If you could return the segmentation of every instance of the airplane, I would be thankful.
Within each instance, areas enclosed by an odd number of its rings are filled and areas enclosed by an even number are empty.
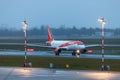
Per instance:
[[[62,50],[63,51],[72,51],[72,56],[80,56],[80,54],[83,54],[87,52],[89,53],[93,53],[92,52],[91,48],[90,50],[87,50],[87,48],[96,47],[100,47],[101,46],[102,47],[104,45],[98,44],[93,44],[85,45],[84,42],[77,40],[73,41],[75,40],[56,40],[53,38],[49,25],[48,27],[48,31],[47,29],[48,33],[48,40],[46,42],[46,46],[43,46],[46,47],[55,49],[54,50],[54,52],[56,56],[59,56]],[[113,45],[109,44],[105,44],[104,46],[107,46],[111,47],[116,46],[120,46],[120,45],[115,45],[111,44]],[[33,46],[38,46],[43,47],[39,45],[35,45]]]
[[[56,40],[53,38],[49,25],[48,28],[48,41],[46,41],[46,45],[49,47],[54,48],[54,52],[56,56],[59,56],[62,50],[63,51],[72,51],[72,55],[75,56],[76,55],[80,55],[81,53],[85,53],[87,51],[85,46],[83,42],[78,40],[74,41],[70,40]]]

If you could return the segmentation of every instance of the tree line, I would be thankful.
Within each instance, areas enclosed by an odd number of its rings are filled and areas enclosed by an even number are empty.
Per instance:
[[[85,28],[87,27],[77,28],[76,26],[70,27],[66,27],[62,26],[58,28],[53,28],[52,26],[51,30],[52,34],[59,36],[59,35],[63,36],[61,35],[67,36],[71,36],[69,35],[74,36],[87,36],[85,35],[90,36],[94,35],[98,32],[101,32],[101,29],[99,28]],[[9,37],[7,36],[11,37],[16,36],[14,37],[18,36],[16,37],[20,36],[20,37],[24,35],[22,28],[21,30],[17,30],[5,29],[0,29],[0,37]],[[35,27],[31,29],[27,30],[27,35],[32,36],[47,35],[47,27],[43,25],[39,27]],[[120,36],[120,28],[115,28],[117,29],[105,29],[105,32],[108,32],[113,34],[113,36]]]

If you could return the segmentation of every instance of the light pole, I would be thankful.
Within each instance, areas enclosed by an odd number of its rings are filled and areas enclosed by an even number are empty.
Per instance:
[[[24,67],[27,67],[28,66],[27,57],[27,43],[26,34],[27,28],[27,24],[26,20],[22,22],[23,26],[24,38],[24,47],[25,51],[24,62]]]
[[[100,18],[99,17],[98,22],[102,24],[102,43],[101,47],[102,51],[102,61],[101,66],[101,70],[104,71],[104,66],[105,68],[104,61],[104,47],[105,49],[104,42],[104,28],[105,22],[104,18]]]

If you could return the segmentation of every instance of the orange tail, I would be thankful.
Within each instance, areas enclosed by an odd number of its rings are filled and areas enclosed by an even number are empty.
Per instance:
[[[48,25],[48,41],[53,41],[54,40],[52,36],[52,34],[50,30],[50,27]]]

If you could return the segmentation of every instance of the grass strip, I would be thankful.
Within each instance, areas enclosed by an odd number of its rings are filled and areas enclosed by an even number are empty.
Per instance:
[[[101,59],[89,59],[85,58],[87,59],[81,58],[73,58],[57,57],[48,57],[32,56],[28,56],[28,61],[31,62],[32,62],[32,67],[41,68],[49,68],[49,63],[53,63],[55,66],[55,68],[59,69],[63,69],[67,68],[65,66],[67,63],[69,66],[70,67],[66,69],[82,70],[100,70],[101,63]],[[24,61],[24,56],[0,56],[0,66],[12,66],[23,67]],[[105,63],[106,65],[110,65],[111,69],[109,70],[114,71],[120,71],[120,60],[114,59],[116,60],[110,59],[105,59]]]

